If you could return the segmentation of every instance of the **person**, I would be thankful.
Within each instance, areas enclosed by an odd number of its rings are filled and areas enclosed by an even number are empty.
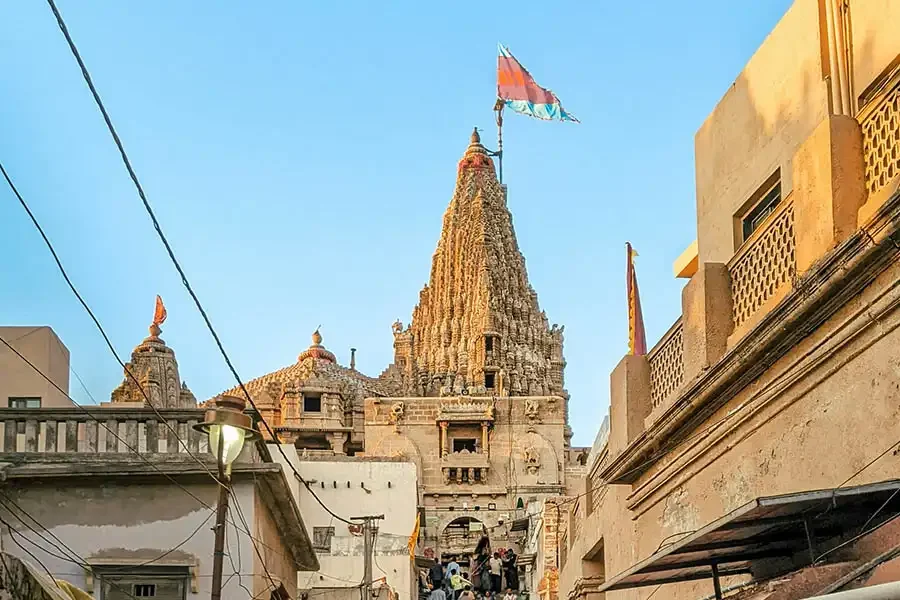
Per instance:
[[[464,587],[468,586],[468,589],[471,590],[471,583],[460,574],[458,568],[450,569],[450,586],[453,593],[453,600],[459,600]]]
[[[464,590],[459,596],[459,600],[475,600],[475,596],[472,590],[472,586],[467,581],[467,585],[465,585]]]
[[[434,588],[441,589],[445,587],[443,565],[439,562],[434,562],[436,563],[430,567],[428,576]]]
[[[507,587],[506,592],[503,598],[503,600],[517,600],[517,594],[514,593],[511,588]]]
[[[461,574],[461,570],[459,565],[455,560],[451,560],[447,566],[447,571],[445,572],[450,573],[454,570],[455,570]]]
[[[491,584],[491,589],[495,594],[499,594],[501,590],[502,578],[502,563],[500,559],[500,555],[498,552],[494,552],[492,557],[489,563]]]
[[[444,591],[441,586],[437,586],[433,584],[428,585],[430,589],[430,593],[427,600],[447,600],[446,595]]]
[[[518,591],[519,587],[517,557],[511,548],[506,551],[503,560],[503,564],[505,572],[507,585],[511,590]]]

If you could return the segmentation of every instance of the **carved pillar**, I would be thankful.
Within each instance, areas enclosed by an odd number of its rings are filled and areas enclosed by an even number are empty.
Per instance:
[[[448,448],[447,450],[448,440],[447,432],[448,426],[448,422],[439,422],[440,430],[440,452],[442,458],[448,454]]]
[[[482,434],[482,453],[489,455],[488,427],[488,422],[481,422]]]
[[[346,455],[345,445],[347,440],[347,434],[339,432],[329,433],[329,440],[334,454],[339,455]]]

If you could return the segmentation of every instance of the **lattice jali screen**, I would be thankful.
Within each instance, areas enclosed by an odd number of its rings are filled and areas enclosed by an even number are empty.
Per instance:
[[[861,122],[865,163],[866,186],[870,193],[875,193],[884,187],[900,173],[900,85],[895,85],[889,92],[875,101],[873,106],[866,110],[867,114]]]
[[[792,203],[784,204],[765,226],[763,231],[757,232],[747,247],[743,248],[729,266],[731,279],[734,325],[738,328],[751,317],[784,285],[790,285],[795,271],[795,252],[794,215]]]
[[[682,383],[684,374],[683,361],[683,330],[681,318],[679,319],[654,348],[650,352],[648,356],[650,373],[650,391],[652,406],[655,408],[675,392]]]

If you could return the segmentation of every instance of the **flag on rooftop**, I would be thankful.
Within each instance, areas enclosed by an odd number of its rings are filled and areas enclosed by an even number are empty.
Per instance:
[[[557,96],[550,90],[539,86],[531,75],[511,53],[507,47],[499,45],[497,90],[499,99],[513,111],[530,116],[545,120],[557,120],[579,122],[577,118],[564,110]]]
[[[645,355],[647,351],[646,337],[636,274],[634,267],[634,258],[638,255],[629,242],[626,242],[627,257],[626,278],[628,309],[629,339],[629,355]]]
[[[155,305],[154,315],[152,323],[153,325],[158,326],[164,323],[167,317],[167,312],[160,296],[157,294]]]

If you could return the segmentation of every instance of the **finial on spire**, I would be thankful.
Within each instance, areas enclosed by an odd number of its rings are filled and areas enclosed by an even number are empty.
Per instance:
[[[319,330],[321,326],[320,324],[315,330],[312,335],[312,339],[313,345],[321,345],[322,339],[323,339],[321,334]]]
[[[477,127],[473,127],[473,132],[470,139],[471,143],[480,143],[480,135]]]

